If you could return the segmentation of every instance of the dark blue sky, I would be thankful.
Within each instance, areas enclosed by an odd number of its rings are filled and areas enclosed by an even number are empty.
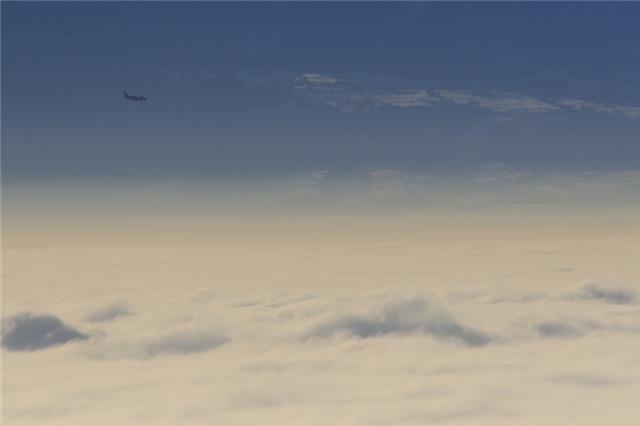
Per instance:
[[[640,167],[640,4],[628,3],[347,3],[2,3],[2,63],[3,177],[21,180],[244,176],[276,175],[321,168],[342,172],[371,168],[452,172],[484,163],[501,163],[520,168],[581,169],[619,169]],[[122,98],[122,90],[150,98],[146,103],[129,102]]]

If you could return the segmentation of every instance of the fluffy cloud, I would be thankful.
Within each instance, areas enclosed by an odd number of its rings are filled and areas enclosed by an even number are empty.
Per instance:
[[[413,298],[402,301],[391,303],[383,307],[380,311],[367,315],[348,315],[329,320],[315,327],[308,333],[308,337],[325,337],[341,333],[363,338],[367,338],[391,334],[424,334],[443,340],[455,341],[470,346],[479,346],[487,344],[493,340],[491,336],[473,328],[462,325],[445,313],[433,308],[423,298]]]
[[[115,334],[102,336],[83,349],[83,353],[90,358],[99,359],[116,359],[120,358],[139,359],[146,359],[162,355],[186,355],[211,351],[228,342],[229,338],[216,328],[199,328],[175,329],[164,332],[155,332],[143,334],[136,330],[132,331],[132,335]]]
[[[130,308],[124,303],[112,303],[91,313],[87,315],[86,320],[93,323],[99,323],[111,321],[119,317],[125,316],[132,315]]]
[[[615,304],[632,304],[636,302],[638,298],[638,293],[635,291],[630,289],[614,288],[604,288],[593,284],[585,285],[582,290],[581,297],[585,299],[589,299]]]
[[[89,337],[61,321],[60,319],[52,315],[37,315],[29,313],[23,313],[10,317],[4,318],[2,322],[2,346],[7,349],[13,351],[27,351],[43,349],[50,347],[64,344],[68,342],[79,340],[84,340]]]

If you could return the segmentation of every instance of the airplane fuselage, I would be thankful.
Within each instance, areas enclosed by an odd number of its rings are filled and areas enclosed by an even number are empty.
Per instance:
[[[130,100],[138,102],[139,101],[146,101],[147,99],[146,97],[140,96],[129,95],[127,92],[123,92],[125,98]]]

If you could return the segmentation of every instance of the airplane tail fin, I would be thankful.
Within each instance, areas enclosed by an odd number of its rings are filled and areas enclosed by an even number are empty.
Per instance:
[[[126,91],[123,91],[124,98],[125,97],[129,97],[129,96]]]

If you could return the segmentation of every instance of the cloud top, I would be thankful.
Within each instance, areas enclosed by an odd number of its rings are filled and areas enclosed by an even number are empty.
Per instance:
[[[28,351],[44,349],[50,347],[59,345],[78,340],[85,340],[89,337],[61,321],[60,319],[52,315],[37,315],[30,313],[24,313],[2,319],[2,347],[11,351]]]
[[[84,354],[90,358],[99,359],[116,359],[123,358],[144,360],[158,356],[171,355],[189,355],[211,351],[228,342],[229,338],[221,331],[211,328],[204,327],[195,329],[191,328],[179,329],[163,332],[151,332],[133,333],[129,335],[105,335],[83,348]]]
[[[540,323],[535,326],[535,329],[540,336],[546,337],[557,338],[578,337],[582,335],[582,333],[580,330],[573,326],[564,322],[558,321],[546,321]]]
[[[201,332],[189,332],[170,334],[158,337],[145,342],[140,346],[145,357],[149,357],[164,354],[188,354],[208,351],[214,349],[228,341],[226,337],[220,333],[203,331]]]
[[[88,322],[97,323],[108,322],[113,320],[119,317],[131,315],[133,314],[127,304],[121,303],[112,303],[87,315],[86,319]]]
[[[632,304],[636,302],[638,298],[638,293],[630,289],[610,288],[604,288],[591,283],[582,288],[582,297],[586,299],[591,299],[607,303],[620,304]]]
[[[312,329],[308,337],[326,337],[342,333],[361,338],[368,338],[394,334],[422,334],[431,336],[441,340],[453,341],[470,346],[481,346],[489,343],[493,340],[489,335],[470,327],[462,325],[445,313],[432,308],[423,298],[412,298],[405,300],[388,304],[379,311],[368,315],[348,315],[327,321]]]

